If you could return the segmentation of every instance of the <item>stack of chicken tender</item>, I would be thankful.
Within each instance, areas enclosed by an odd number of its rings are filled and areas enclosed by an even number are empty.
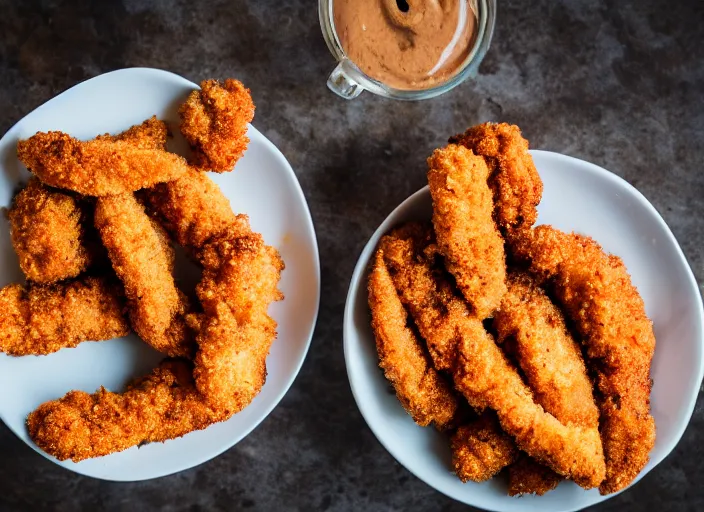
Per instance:
[[[263,386],[266,375],[265,359],[276,336],[276,322],[266,314],[269,303],[283,298],[277,287],[283,264],[276,250],[250,229],[247,216],[234,214],[229,202],[205,171],[230,172],[247,147],[246,129],[255,112],[250,93],[238,80],[205,80],[180,108],[180,130],[193,150],[189,161],[166,150],[167,125],[154,117],[118,135],[102,135],[90,141],[80,141],[63,132],[41,132],[18,143],[18,157],[35,176],[17,196],[9,213],[12,241],[27,285],[12,284],[0,290],[0,351],[15,356],[44,355],[88,341],[108,340],[133,331],[167,358],[148,375],[130,383],[123,393],[113,393],[102,388],[93,394],[75,390],[56,400],[43,404],[26,419],[30,436],[41,449],[61,460],[81,461],[154,441],[164,441],[230,418],[249,404]],[[193,260],[202,266],[202,278],[191,298],[179,289],[174,278],[174,241],[184,247]]]
[[[433,202],[432,224],[408,223],[398,227],[382,238],[375,254],[369,279],[369,301],[380,364],[404,408],[420,426],[430,425],[449,434],[455,474],[463,481],[485,481],[506,470],[509,495],[543,494],[555,488],[562,479],[569,479],[586,489],[598,487],[602,494],[617,492],[631,483],[648,461],[655,439],[655,424],[650,412],[650,366],[655,346],[652,323],[621,259],[605,253],[591,237],[564,233],[548,225],[534,227],[543,186],[523,138],[517,126],[486,123],[451,138],[449,146],[436,150],[428,160],[428,183]]]

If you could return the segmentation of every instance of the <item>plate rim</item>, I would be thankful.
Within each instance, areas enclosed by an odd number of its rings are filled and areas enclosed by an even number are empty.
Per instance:
[[[319,317],[321,296],[321,271],[320,254],[316,231],[309,205],[296,174],[291,165],[279,148],[252,124],[248,123],[249,136],[254,135],[281,164],[291,179],[292,191],[303,207],[302,213],[306,231],[311,235],[314,277],[315,277],[313,319],[307,330],[305,346],[302,351],[293,371],[280,391],[262,411],[259,418],[248,428],[233,436],[214,454],[194,457],[194,462],[183,467],[156,472],[153,476],[134,478],[118,476],[107,476],[90,474],[81,470],[80,462],[66,465],[43,451],[32,442],[24,439],[6,422],[1,410],[0,419],[6,427],[18,440],[61,468],[87,477],[105,481],[120,482],[134,482],[151,480],[168,476],[197,467],[225,453],[254,431],[273,411],[280,403],[289,391],[299,374],[308,356]],[[196,90],[200,89],[199,85],[173,72],[156,68],[138,66],[118,69],[97,75],[80,82],[57,94],[26,114],[10,127],[0,138],[0,147],[7,138],[12,138],[27,118],[46,109],[53,101],[70,94],[74,94],[87,86],[91,82],[105,80],[118,75],[141,74],[153,75],[158,78],[164,78]]]
[[[363,401],[350,372],[350,346],[353,342],[351,339],[355,331],[352,320],[355,307],[355,300],[368,269],[372,254],[381,237],[392,227],[392,220],[400,210],[417,201],[424,196],[429,196],[429,186],[425,185],[397,205],[384,219],[368,240],[360,253],[351,278],[345,304],[343,320],[343,349],[348,380],[357,408],[377,440],[394,459],[423,483],[454,500],[472,506],[481,506],[451,495],[430,483],[418,475],[415,469],[398,460],[376,428],[368,418],[364,408],[359,404]],[[593,172],[620,186],[624,186],[643,205],[649,210],[674,246],[686,273],[688,286],[695,297],[695,309],[699,312],[696,318],[700,353],[704,350],[704,303],[695,277],[690,264],[672,231],[655,207],[643,194],[625,179],[606,169],[590,162],[560,153],[544,150],[530,149],[529,153],[533,156],[543,156],[569,163],[580,168],[578,172]],[[615,493],[599,497],[592,503],[552,510],[555,512],[575,512],[589,506],[593,506],[612,498],[631,488],[672,453],[681,440],[691,421],[699,393],[693,392],[685,409],[685,420],[678,427],[672,441],[665,445],[663,453],[651,467],[645,467],[629,486]],[[704,358],[700,357],[696,379],[699,384],[695,389],[699,389],[704,379]],[[481,505],[483,509],[493,512],[503,512],[502,508],[488,507]]]

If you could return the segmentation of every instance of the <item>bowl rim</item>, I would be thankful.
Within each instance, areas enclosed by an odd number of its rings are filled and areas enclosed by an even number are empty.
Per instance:
[[[652,464],[648,464],[627,487],[615,493],[600,497],[593,503],[564,508],[560,512],[575,512],[587,506],[592,506],[616,496],[632,487],[643,477],[669,456],[680,441],[690,423],[704,376],[704,358],[701,354],[704,350],[704,303],[690,264],[671,230],[658,211],[644,195],[626,180],[612,172],[590,162],[556,152],[541,150],[529,150],[531,156],[544,156],[579,166],[582,172],[592,172],[618,186],[626,188],[640,204],[646,207],[672,243],[687,275],[688,293],[695,297],[695,309],[699,312],[695,319],[699,353],[699,366],[692,390],[684,408],[684,419],[678,426],[675,433],[669,442],[665,444],[661,455],[656,459],[651,458]],[[396,458],[385,442],[384,436],[380,433],[374,421],[370,421],[365,410],[356,381],[351,376],[350,349],[353,335],[356,331],[352,320],[356,309],[355,299],[359,292],[360,286],[365,284],[372,255],[381,237],[398,222],[397,217],[403,209],[430,195],[429,186],[425,185],[405,199],[388,214],[363,247],[351,278],[345,305],[343,323],[343,342],[345,362],[349,384],[356,404],[365,421],[377,440],[392,457],[416,477],[437,491],[455,500],[459,500],[419,476],[414,467],[410,467]],[[482,507],[493,512],[503,512],[502,508],[488,508]],[[472,507],[476,505],[463,501]]]

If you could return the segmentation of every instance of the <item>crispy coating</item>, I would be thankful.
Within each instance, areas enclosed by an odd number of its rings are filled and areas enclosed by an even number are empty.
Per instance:
[[[508,279],[508,291],[494,317],[494,327],[497,332],[497,341],[508,346],[508,351],[514,355],[534,394],[535,401],[564,424],[572,424],[598,429],[599,413],[595,403],[592,388],[579,347],[567,330],[564,318],[561,312],[551,301],[533,278],[523,272],[511,272]]]
[[[80,141],[62,132],[40,132],[26,140],[19,140],[18,145],[18,156],[24,165],[44,183],[59,188],[71,190],[87,196],[101,196],[128,193],[164,182],[176,179],[187,171],[188,167],[184,159],[177,155],[163,151],[132,140],[114,140],[104,137],[88,141]]]
[[[253,119],[255,107],[249,91],[240,81],[228,79],[221,83],[216,80],[206,80],[200,83],[201,89],[193,91],[180,109],[181,122],[180,130],[193,150],[193,165],[203,169],[221,173],[232,171],[236,162],[244,153],[249,141],[246,135],[247,125]]]
[[[167,139],[169,132],[165,123],[153,116],[139,125],[132,126],[127,130],[117,135],[106,134],[97,136],[95,140],[116,142],[121,141],[129,142],[134,147],[142,149],[149,149],[166,150]]]
[[[504,243],[492,217],[493,206],[492,195],[487,182],[489,171],[483,159],[461,146],[451,144],[445,148],[436,150],[428,160],[429,169],[428,174],[429,189],[433,200],[433,223],[440,252],[444,256],[447,269],[455,278],[458,287],[479,318],[486,318],[497,308],[506,289],[506,271]]]
[[[195,388],[191,374],[192,364],[186,361],[176,360],[164,362],[149,375],[132,383],[124,393],[114,393],[102,388],[93,394],[73,390],[60,399],[44,403],[28,416],[27,423],[30,437],[44,451],[60,460],[70,459],[76,462],[89,458],[103,456],[149,442],[160,442],[180,437],[192,431],[204,429],[211,424],[225,419],[223,414],[206,405]]]
[[[541,496],[550,491],[556,488],[562,479],[562,477],[550,469],[545,466],[540,464],[523,453],[520,455],[515,463],[508,467],[508,495],[513,496],[527,494],[535,494]]]
[[[461,144],[484,158],[488,166],[490,174],[488,183],[493,192],[495,205],[494,216],[497,224],[507,236],[514,232],[531,227],[537,219],[537,207],[542,197],[543,185],[528,150],[528,141],[522,137],[520,130],[516,125],[485,123],[468,129],[464,134],[457,135],[449,139],[451,143]]]
[[[277,288],[284,265],[276,249],[265,244],[261,235],[252,232],[245,221],[234,226],[217,240],[206,245],[199,256],[204,271],[196,290],[204,312],[204,319],[197,340],[199,349],[196,355],[194,375],[197,387],[208,403],[219,410],[235,413],[246,407],[259,392],[266,378],[266,358],[272,343],[276,337],[276,322],[267,314],[270,303],[284,298]]]
[[[134,329],[141,338],[157,350],[171,356],[191,356],[194,349],[192,336],[183,319],[188,305],[184,295],[177,290],[172,273],[173,261],[173,250],[164,234],[151,220],[132,193],[98,198],[96,203],[95,224],[106,247],[114,270],[123,283],[128,301],[131,322]]]
[[[237,216],[233,213],[229,200],[225,197],[216,183],[204,173],[199,172],[192,167],[178,180],[162,184],[146,191],[147,202],[162,223],[180,245],[197,250],[203,247],[205,243],[221,234],[238,221]]]
[[[85,277],[80,279],[49,285],[27,285],[12,284],[0,289],[0,351],[14,356],[37,355],[46,355],[65,348],[72,348],[85,341],[106,340],[127,335],[129,331],[129,325],[123,314],[124,302],[119,285],[104,278]]]
[[[655,441],[655,423],[650,411],[650,367],[655,347],[655,339],[651,322],[645,312],[644,304],[621,259],[605,253],[595,241],[585,236],[564,233],[550,226],[540,226],[523,234],[515,243],[514,252],[517,259],[528,262],[530,270],[543,279],[550,279],[556,296],[584,341],[588,366],[595,375],[597,400],[601,415],[601,431],[607,467],[606,478],[599,488],[602,495],[616,492],[629,485],[646,464]]]
[[[380,248],[376,254],[368,285],[369,302],[380,365],[386,377],[393,385],[400,403],[418,425],[426,426],[432,423],[439,429],[443,429],[449,425],[457,413],[458,405],[457,397],[448,381],[436,371],[424,347],[424,343],[408,326],[408,315],[397,294],[383,259],[383,252]]]
[[[518,454],[515,444],[509,435],[501,430],[496,417],[493,413],[485,412],[479,419],[458,428],[451,438],[452,461],[453,469],[462,482],[472,481],[479,482],[488,480],[497,474],[505,467],[514,462]]]
[[[429,236],[427,228],[412,224],[381,239],[386,261],[403,302],[408,308],[421,334],[428,344],[431,355],[436,353],[452,373],[456,389],[464,395],[472,406],[478,409],[490,408],[496,410],[502,429],[514,438],[518,447],[540,462],[585,488],[591,488],[600,484],[604,477],[605,468],[601,441],[597,430],[576,425],[564,425],[536,404],[530,390],[484,328],[481,320],[471,315],[465,302],[458,297],[451,284],[442,274],[433,271],[432,263],[423,257],[423,248]]]
[[[85,212],[74,198],[45,186],[36,178],[32,178],[26,187],[16,196],[9,215],[12,244],[18,256],[20,266],[27,279],[42,284],[50,284],[58,281],[75,277],[87,269],[91,262],[92,253],[84,245],[84,232]]]

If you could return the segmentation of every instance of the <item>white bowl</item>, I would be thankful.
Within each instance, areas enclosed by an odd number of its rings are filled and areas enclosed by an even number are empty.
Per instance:
[[[77,473],[108,480],[133,481],[158,477],[186,469],[211,459],[235,444],[255,428],[274,408],[290,387],[302,364],[309,347],[318,311],[320,291],[320,275],[317,245],[310,213],[295,174],[279,150],[251,125],[248,134],[251,140],[249,148],[232,173],[211,175],[231,201],[234,211],[249,214],[253,229],[263,234],[266,241],[278,248],[286,264],[280,284],[286,299],[271,306],[270,313],[278,323],[278,337],[267,360],[268,377],[262,391],[248,407],[228,421],[165,443],[154,443],[115,454],[78,463],[53,461]],[[119,132],[154,115],[177,126],[179,106],[197,85],[171,73],[153,69],[133,68],[105,74],[77,85],[38,108],[20,121],[0,140],[0,207],[9,207],[14,191],[30,176],[16,158],[16,140],[32,136],[36,131],[63,130],[79,138],[90,138],[105,132]],[[119,389],[131,378],[148,372],[162,357],[133,335],[124,338],[95,343],[88,343],[47,356],[15,358],[0,354],[0,417],[18,437],[44,455],[29,439],[25,425],[25,417],[42,402],[60,397],[72,388],[92,392],[102,385],[110,389]],[[23,280],[10,241],[7,220],[0,223],[0,286]],[[198,279],[187,263],[181,262],[177,271],[185,281]],[[175,146],[186,146],[175,129]]]
[[[671,452],[681,437],[692,414],[704,371],[702,302],[694,276],[675,238],[656,210],[636,189],[619,177],[597,166],[571,157],[544,151],[531,151],[535,164],[544,182],[543,199],[539,207],[538,224],[549,224],[566,231],[574,231],[591,236],[608,251],[622,257],[645,302],[647,313],[653,321],[657,344],[651,372],[654,383],[652,394],[652,411],[657,427],[657,439],[648,464],[635,481],[651,470]],[[357,404],[368,425],[381,443],[398,461],[419,478],[442,493],[466,504],[492,511],[533,511],[550,512],[578,510],[605,500],[614,495],[602,496],[595,490],[586,491],[571,482],[564,482],[544,496],[508,497],[505,484],[500,477],[484,483],[462,483],[450,470],[450,453],[446,437],[433,429],[418,427],[397,401],[379,367],[367,303],[367,278],[370,259],[381,237],[393,227],[409,220],[429,220],[432,212],[429,190],[425,187],[414,194],[393,211],[374,234],[362,252],[351,281],[344,316],[344,349],[349,380]]]

